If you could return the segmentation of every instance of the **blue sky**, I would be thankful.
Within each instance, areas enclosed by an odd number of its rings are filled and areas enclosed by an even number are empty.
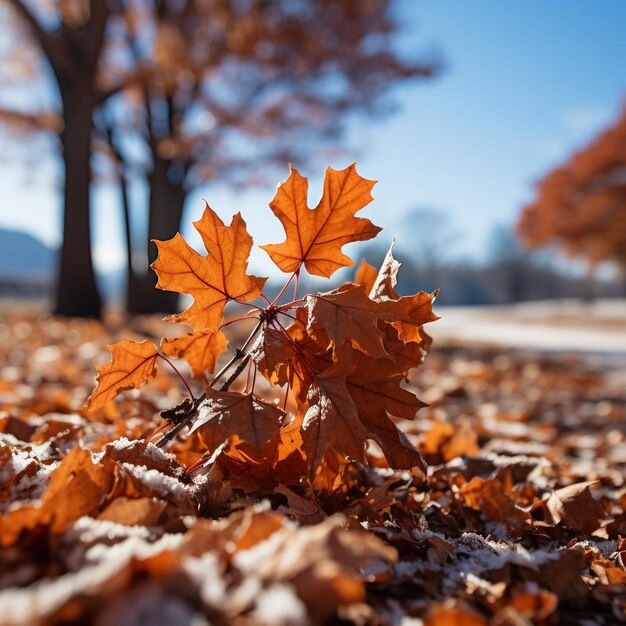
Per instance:
[[[512,223],[524,202],[531,197],[533,181],[615,119],[626,96],[626,39],[622,31],[626,20],[626,3],[619,0],[524,0],[401,0],[397,9],[405,29],[398,44],[405,50],[440,50],[447,67],[438,79],[395,90],[396,114],[385,120],[354,119],[347,139],[362,175],[380,180],[374,192],[375,202],[363,213],[384,227],[388,238],[401,230],[402,216],[413,207],[431,207],[448,213],[453,228],[461,233],[453,254],[482,256],[495,223]],[[54,155],[45,153],[37,157],[40,167],[34,170],[5,160],[0,176],[0,226],[25,230],[54,246],[60,241],[60,200],[54,184]],[[280,241],[282,232],[269,218],[268,204],[277,180],[264,189],[242,192],[211,186],[197,191],[188,202],[186,224],[200,216],[203,196],[227,220],[236,210],[241,210],[257,243]],[[94,247],[100,269],[111,269],[124,262],[116,194],[102,189],[96,195]],[[321,181],[318,172],[304,171],[311,178],[311,205],[317,202]],[[253,266],[258,272],[270,269],[263,252],[253,255]],[[410,253],[411,242],[408,234],[400,231],[399,246]],[[350,155],[331,163],[341,168],[351,160]]]

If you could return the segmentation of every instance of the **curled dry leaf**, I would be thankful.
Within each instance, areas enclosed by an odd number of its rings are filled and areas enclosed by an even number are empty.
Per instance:
[[[586,481],[581,483],[576,483],[554,491],[549,497],[545,503],[554,524],[562,524],[571,528],[579,529],[590,533],[598,528],[600,519],[604,518],[605,514],[603,507],[591,496],[590,486],[597,484],[598,481]]]
[[[280,185],[270,207],[282,223],[286,233],[286,240],[282,243],[261,246],[281,270],[288,273],[299,272],[303,264],[310,274],[328,278],[341,267],[350,266],[355,263],[341,251],[342,246],[350,242],[366,240],[375,237],[381,229],[366,219],[354,217],[356,213],[372,201],[371,191],[376,181],[365,180],[356,171],[356,163],[343,170],[335,170],[329,167],[326,171],[322,198],[315,209],[309,209],[307,205],[308,180],[292,167],[288,179]]]
[[[358,527],[347,528],[345,519],[340,516],[334,516],[319,524],[298,530],[284,529],[272,544],[272,551],[268,554],[263,545],[248,554],[243,553],[233,562],[245,571],[255,573],[266,585],[278,582],[292,584],[315,620],[324,620],[336,614],[339,606],[357,603],[365,600],[365,584],[359,570],[377,560],[393,564],[398,558],[397,551]]]
[[[111,362],[97,367],[98,374],[96,387],[87,400],[87,406],[92,409],[98,408],[113,400],[118,393],[125,390],[139,388],[153,379],[157,372],[156,362],[158,355],[158,351],[155,345],[147,340],[140,342],[133,341],[126,338],[116,344],[112,344],[108,346],[112,356]]]

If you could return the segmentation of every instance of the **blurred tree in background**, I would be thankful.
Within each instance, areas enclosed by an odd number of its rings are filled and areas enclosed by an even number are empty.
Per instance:
[[[554,244],[571,255],[586,258],[592,266],[603,261],[614,262],[621,269],[626,289],[626,108],[618,121],[602,133],[585,148],[575,153],[567,162],[551,171],[537,184],[535,200],[523,209],[517,227],[518,233],[528,247],[533,248]]]
[[[11,7],[22,30],[11,35],[21,44],[11,47],[15,51],[34,45],[44,56],[50,68],[40,78],[55,84],[59,94],[62,122],[58,125],[64,164],[64,223],[56,311],[66,315],[99,316],[100,304],[90,252],[89,192],[92,170],[119,183],[125,219],[128,260],[128,308],[133,312],[165,311],[175,307],[174,295],[153,290],[155,280],[146,268],[155,251],[147,241],[172,237],[179,227],[187,194],[201,183],[225,179],[235,184],[251,184],[266,164],[296,160],[300,164],[321,145],[336,144],[349,112],[380,115],[388,109],[385,95],[397,81],[430,77],[438,69],[432,60],[402,59],[392,44],[396,29],[389,0],[120,0],[0,0],[0,4]],[[148,189],[148,232],[137,232],[129,187],[137,182]],[[33,125],[50,117],[48,110],[29,114]],[[6,119],[27,118],[20,109],[4,111]]]

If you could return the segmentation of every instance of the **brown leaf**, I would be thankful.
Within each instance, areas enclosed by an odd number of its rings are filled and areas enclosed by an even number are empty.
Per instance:
[[[571,528],[590,533],[597,529],[599,525],[598,520],[605,517],[604,508],[591,496],[590,487],[599,481],[585,481],[587,482],[576,483],[557,490],[552,493],[546,502],[547,509],[551,513],[553,524],[562,524]]]
[[[469,508],[482,512],[487,519],[504,523],[513,527],[521,527],[529,521],[530,515],[515,504],[507,492],[505,482],[508,477],[505,470],[494,476],[486,479],[476,476],[458,490],[459,496]]]
[[[308,181],[291,166],[290,177],[279,187],[270,207],[282,223],[286,233],[286,242],[261,246],[281,270],[288,273],[298,272],[303,264],[309,273],[328,278],[338,269],[355,263],[341,251],[342,246],[351,242],[371,239],[381,230],[368,220],[354,217],[356,213],[372,201],[371,190],[376,182],[362,178],[356,171],[356,165],[352,164],[344,170],[335,170],[329,167],[326,171],[323,195],[317,207],[313,210],[307,207]]]
[[[339,289],[329,292],[308,296],[308,326],[312,331],[312,335],[321,342],[320,328],[338,348],[346,343],[373,358],[388,356],[383,343],[383,335],[378,326],[379,320],[392,321],[398,317],[399,307],[395,302],[388,300],[377,302],[370,299],[362,286],[347,284]]]
[[[167,502],[153,497],[130,498],[122,497],[117,497],[96,517],[100,520],[105,520],[120,524],[131,526],[156,526],[162,514],[167,507]]]
[[[352,460],[363,462],[365,450],[366,431],[359,420],[357,409],[346,387],[345,377],[338,376],[335,371],[328,374],[317,377],[317,384],[310,389],[308,401],[309,406],[303,418],[302,429],[303,447],[311,471],[315,472],[328,450],[334,450]]]
[[[201,404],[198,417],[191,432],[197,432],[208,449],[213,451],[226,441],[234,442],[238,448],[244,449],[249,446],[253,452],[261,453],[268,444],[276,443],[284,413],[277,406],[262,401],[249,394],[226,391],[217,391],[207,386],[206,393],[207,399]]]
[[[359,570],[375,560],[394,562],[398,559],[396,551],[373,535],[367,533],[358,527],[347,529],[345,520],[339,516],[334,516],[317,525],[296,530],[285,529],[280,536],[280,541],[274,545],[271,555],[261,551],[256,559],[247,559],[246,565],[267,584],[276,583],[285,583],[293,585],[313,617],[322,624],[335,613],[340,605],[348,605],[365,600],[365,585]]]
[[[420,326],[440,319],[432,312],[432,306],[437,293],[429,294],[423,292],[410,296],[400,297],[395,290],[397,282],[397,274],[401,265],[393,256],[393,241],[392,243],[369,293],[369,297],[378,302],[382,302],[390,300],[402,303],[402,308],[396,308],[396,319],[392,320],[392,324],[398,331],[400,339],[406,342],[410,341],[420,343],[423,339]]]

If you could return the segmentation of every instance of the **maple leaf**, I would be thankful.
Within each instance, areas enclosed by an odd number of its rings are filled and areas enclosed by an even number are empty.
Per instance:
[[[218,356],[227,349],[228,341],[221,331],[207,329],[185,334],[180,337],[172,339],[163,339],[161,343],[161,350],[168,356],[175,358],[184,358],[192,368],[193,375],[198,378],[202,378],[206,373],[214,370]]]
[[[423,292],[410,296],[401,297],[395,290],[397,282],[397,274],[401,265],[393,256],[394,241],[392,242],[379,271],[370,289],[369,297],[377,302],[395,301],[401,304],[401,308],[396,309],[397,317],[391,324],[399,331],[400,340],[420,343],[424,338],[420,327],[425,324],[440,319],[431,309],[438,292],[431,294]]]
[[[367,434],[359,419],[358,411],[346,387],[345,376],[338,371],[343,365],[339,365],[316,378],[316,384],[311,387],[308,399],[309,405],[302,422],[302,434],[304,450],[311,471],[315,472],[328,450],[334,450],[356,461],[364,461],[365,442]]]
[[[300,271],[302,264],[313,276],[330,277],[338,268],[354,265],[353,261],[341,251],[342,246],[351,242],[371,239],[381,230],[367,219],[354,217],[356,213],[372,201],[371,191],[376,181],[364,179],[356,171],[356,163],[343,170],[327,168],[324,181],[324,190],[319,203],[315,209],[309,209],[307,205],[308,180],[300,175],[296,169],[290,166],[290,174],[287,180],[280,185],[270,207],[285,229],[286,239],[283,243],[261,246],[281,270],[288,273]]]
[[[346,386],[357,408],[360,420],[369,436],[377,442],[389,463],[390,467],[406,469],[417,467],[424,472],[426,465],[419,452],[402,431],[393,422],[390,416],[412,420],[419,409],[425,406],[414,394],[400,385],[406,374],[398,366],[398,361],[383,358],[372,361],[361,353],[355,351],[352,356],[354,365],[346,380]],[[398,341],[395,345],[401,364],[406,358],[411,346]],[[413,362],[422,356],[418,354],[412,354],[409,358]]]
[[[158,356],[158,351],[155,345],[149,340],[138,342],[124,338],[121,342],[107,346],[112,356],[111,362],[97,366],[98,375],[96,379],[97,385],[89,397],[86,404],[88,408],[93,409],[100,407],[114,399],[116,395],[122,391],[130,389],[137,389],[154,378],[157,370],[156,363]]]
[[[266,445],[278,440],[281,421],[284,416],[284,412],[274,405],[259,400],[250,393],[242,393],[227,391],[217,391],[207,386],[206,393],[207,399],[202,405],[199,411],[199,416],[191,431],[198,431],[198,435],[209,449],[213,451],[225,442],[235,439],[242,442],[238,447],[250,446],[254,452],[260,453]]]
[[[381,357],[387,355],[382,338],[382,333],[378,326],[378,320],[392,321],[397,318],[401,305],[391,300],[374,301],[368,297],[363,286],[347,283],[338,289],[328,292],[307,296],[308,312],[308,326],[314,338],[321,339],[319,329],[321,328],[337,348],[346,343],[372,357]]]
[[[202,218],[193,224],[203,240],[208,256],[201,255],[192,248],[178,232],[173,239],[165,241],[154,241],[158,249],[158,256],[152,266],[158,277],[157,288],[192,295],[194,302],[187,310],[179,314],[168,316],[167,320],[190,324],[195,330],[218,330],[222,322],[224,306],[230,300],[248,302],[258,298],[267,279],[246,274],[249,254],[252,246],[252,239],[246,229],[246,225],[239,212],[234,215],[230,225],[226,226],[207,204]]]
[[[378,270],[364,259],[362,259],[355,273],[353,283],[363,286],[366,292],[370,292],[378,276]]]

